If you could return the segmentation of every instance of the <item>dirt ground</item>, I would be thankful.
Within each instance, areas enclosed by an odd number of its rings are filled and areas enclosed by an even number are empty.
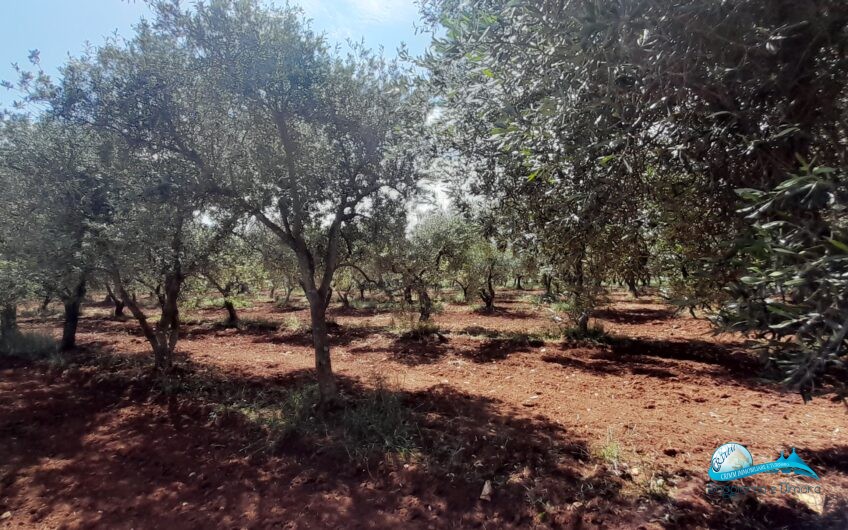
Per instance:
[[[419,421],[419,458],[388,459],[363,467],[323,451],[321,445],[296,440],[276,451],[254,451],[256,431],[242,422],[216,422],[208,407],[186,395],[159,393],[146,372],[129,378],[86,365],[91,353],[146,358],[149,350],[134,321],[110,319],[108,306],[90,304],[80,325],[78,361],[59,367],[0,358],[0,528],[573,528],[848,528],[848,407],[821,395],[808,404],[763,377],[757,359],[738,336],[713,336],[708,322],[674,313],[655,299],[616,294],[596,317],[614,339],[608,343],[568,343],[547,338],[553,325],[547,310],[532,303],[532,292],[503,292],[494,315],[481,314],[464,305],[449,304],[435,317],[445,340],[413,341],[397,336],[399,315],[372,309],[331,309],[334,369],[346,394],[355,394],[379,379],[387,380]],[[244,329],[227,329],[214,324],[224,318],[222,310],[188,311],[186,333],[177,348],[192,370],[211,369],[230,385],[277,392],[309,380],[313,364],[306,309],[278,309],[268,302],[241,311]],[[717,447],[732,440],[746,446],[759,464],[793,448],[819,474],[822,494],[747,495],[728,500],[705,493],[710,456]],[[23,326],[59,332],[58,316],[21,318]],[[806,479],[762,475],[738,483],[808,485]],[[490,502],[478,498],[487,479],[494,489]]]

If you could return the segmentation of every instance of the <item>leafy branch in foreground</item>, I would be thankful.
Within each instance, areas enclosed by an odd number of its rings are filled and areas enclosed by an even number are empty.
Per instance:
[[[834,169],[803,164],[801,172],[768,191],[741,189],[738,193],[751,204],[744,210],[754,222],[749,238],[741,244],[739,257],[746,266],[747,274],[729,288],[735,300],[725,305],[719,316],[720,322],[727,328],[742,331],[762,339],[767,356],[785,371],[787,384],[809,399],[817,383],[832,382],[844,389],[848,339],[848,177]]]

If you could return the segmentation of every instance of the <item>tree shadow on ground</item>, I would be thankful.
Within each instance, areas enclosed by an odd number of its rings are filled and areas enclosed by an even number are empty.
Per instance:
[[[666,321],[675,318],[676,312],[670,309],[642,308],[633,309],[615,308],[605,308],[593,312],[593,317],[599,319],[619,324],[624,324],[637,325],[652,322],[657,322]]]
[[[42,369],[17,366],[12,380],[17,392],[0,391],[5,406],[0,411],[0,448],[4,455],[2,509],[12,511],[15,522],[46,525],[59,520],[71,525],[110,527],[266,527],[296,521],[305,528],[357,525],[357,521],[369,521],[369,527],[385,528],[493,524],[503,527],[522,527],[532,523],[539,508],[526,500],[528,488],[537,488],[557,510],[551,514],[571,520],[584,512],[566,510],[566,504],[588,496],[616,503],[621,482],[602,469],[585,466],[586,445],[547,419],[522,417],[502,403],[443,387],[426,392],[401,392],[397,394],[411,414],[416,431],[416,455],[405,463],[396,455],[380,455],[364,466],[349,462],[343,453],[330,451],[327,439],[291,439],[272,452],[255,450],[265,434],[247,420],[216,421],[216,394],[200,392],[185,379],[188,391],[164,391],[151,380],[135,374],[129,380],[88,367],[53,380]],[[312,380],[311,371],[299,371],[271,380],[225,373],[193,364],[183,370],[201,370],[205,386],[220,393],[217,398],[281,395]],[[361,381],[339,378],[343,395],[364,393]],[[477,499],[486,479],[496,484],[491,503]]]
[[[392,313],[397,311],[397,309],[389,307],[362,307],[360,308],[354,307],[333,306],[327,309],[327,317],[369,317]]]
[[[438,363],[445,355],[450,353],[477,363],[487,363],[508,358],[512,354],[531,351],[536,348],[544,345],[544,341],[531,338],[525,335],[517,334],[513,336],[488,337],[481,340],[469,338],[463,341],[458,341],[456,336],[449,335],[440,339],[430,338],[419,339],[404,337],[397,337],[390,344],[387,351],[394,361],[410,366]],[[349,353],[373,353],[373,346],[349,349]]]
[[[678,340],[662,339],[637,339],[621,338],[610,342],[610,352],[615,360],[622,360],[628,357],[655,357],[672,360],[687,361],[708,365],[713,365],[728,371],[749,374],[757,371],[761,368],[760,361],[748,351],[737,346],[693,339]]]
[[[402,364],[409,366],[437,363],[452,349],[448,338],[438,335],[419,338],[396,336],[389,345],[388,352],[393,360]],[[372,346],[350,349],[350,353],[368,354],[372,352]]]
[[[300,312],[309,310],[308,306],[295,304],[291,304],[284,306],[279,306],[275,304],[269,304],[268,313],[277,313],[286,314]]]
[[[492,338],[480,342],[478,346],[457,351],[457,354],[478,363],[486,363],[507,358],[512,354],[531,351],[535,347],[533,341],[522,337],[514,338]]]
[[[141,329],[133,318],[128,316],[116,318],[112,316],[86,316],[80,318],[78,325],[78,333],[85,333],[102,334],[116,333],[127,334],[135,336],[142,336],[143,334]]]
[[[385,333],[385,326],[346,326],[333,322],[328,322],[328,333],[331,347],[347,346],[352,343]],[[253,339],[253,343],[266,343],[310,347],[314,345],[310,329],[292,331],[283,331],[276,333],[256,333]]]
[[[643,375],[665,379],[677,377],[678,373],[670,363],[643,358],[639,359],[631,359],[626,363],[617,362],[604,359],[598,356],[592,356],[584,359],[563,355],[544,355],[541,360],[550,363],[557,364],[564,367],[577,369],[583,371],[597,374],[622,376],[628,374]]]
[[[469,394],[443,384],[423,391],[390,391],[401,400],[415,430],[414,455],[377,454],[365,464],[351,462],[328,438],[287,439],[274,450],[258,450],[268,435],[246,416],[223,417],[219,406],[234,400],[275,402],[315,380],[311,370],[299,370],[272,377],[249,376],[199,364],[183,365],[169,386],[136,372],[115,372],[81,361],[73,371],[58,374],[40,366],[0,363],[0,435],[2,509],[12,512],[12,522],[21,525],[103,527],[112,528],[313,527],[390,528],[477,527],[522,528],[533,526],[600,528],[637,526],[654,522],[670,527],[701,525],[720,528],[744,520],[749,529],[831,522],[800,510],[784,511],[771,507],[735,512],[701,498],[670,500],[625,494],[629,481],[591,457],[587,443],[564,426],[495,399]],[[369,391],[369,383],[340,376],[339,385],[344,396],[357,396]],[[491,502],[478,499],[485,480],[494,486]]]
[[[817,451],[813,450],[805,449],[805,455],[805,459],[814,469],[825,468],[838,471],[842,473],[848,474],[848,445],[840,445]],[[809,458],[806,457],[809,453]]]
[[[685,482],[679,483],[674,495],[668,499],[665,513],[660,520],[663,528],[743,528],[747,529],[798,528],[844,529],[848,520],[848,513],[842,500],[830,506],[825,514],[817,513],[791,495],[744,495],[722,496],[726,493],[717,488],[707,494],[707,480],[699,476],[693,476],[685,470],[679,470],[674,474],[685,478]]]
[[[676,378],[705,378],[709,380],[732,380],[753,387],[760,385],[756,378],[768,376],[758,359],[749,353],[733,346],[695,340],[679,340],[615,339],[606,346],[573,350],[576,355],[554,354],[544,356],[543,361],[598,374],[623,376],[629,374],[644,375],[663,379]]]
[[[500,307],[496,305],[493,310],[488,311],[484,308],[479,308],[475,309],[470,313],[478,316],[504,319],[509,320],[516,320],[533,319],[539,316],[533,312],[522,310]]]

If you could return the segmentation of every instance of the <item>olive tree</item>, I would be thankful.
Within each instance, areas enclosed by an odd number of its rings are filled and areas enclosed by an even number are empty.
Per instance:
[[[64,306],[64,325],[60,346],[62,350],[73,349],[76,343],[76,332],[87,285],[98,264],[92,227],[104,221],[111,214],[108,198],[110,184],[100,159],[101,138],[89,128],[76,126],[48,116],[44,116],[33,122],[23,117],[9,118],[4,126],[0,143],[0,163],[4,168],[5,181],[0,195],[7,238],[13,239],[18,261],[27,267],[34,282],[49,295],[58,295]]]
[[[470,271],[469,278],[478,295],[484,304],[483,308],[484,312],[493,312],[495,308],[496,288],[499,284],[506,282],[514,269],[515,263],[511,250],[507,248],[499,248],[495,242],[486,237],[478,237],[466,250],[467,254],[466,265]]]
[[[118,295],[138,322],[154,354],[154,366],[157,371],[167,371],[171,368],[180,332],[179,305],[187,279],[199,276],[202,271],[211,271],[209,260],[219,252],[234,227],[236,218],[229,213],[218,210],[181,179],[192,174],[192,165],[178,158],[162,157],[146,161],[131,150],[113,161],[112,171],[120,180],[113,198],[114,213],[108,222],[97,227],[97,245],[104,267]],[[154,294],[159,311],[159,318],[152,324],[137,294],[140,290]]]
[[[22,268],[20,264],[6,258],[0,253],[0,344],[1,344],[18,334],[19,330],[17,320],[17,304],[30,292],[31,286],[28,282],[28,276],[26,270]]]
[[[298,10],[266,8],[257,1],[218,1],[197,4],[191,11],[181,11],[171,3],[157,3],[157,32],[167,41],[185,41],[193,54],[192,71],[208,85],[204,96],[226,101],[216,119],[228,130],[238,131],[243,140],[232,162],[223,167],[204,165],[220,196],[252,214],[294,252],[300,269],[299,281],[309,303],[317,374],[322,403],[334,402],[337,392],[332,370],[326,316],[333,278],[340,261],[340,234],[345,225],[367,210],[373,197],[388,190],[403,194],[413,189],[418,175],[415,145],[421,137],[413,129],[423,124],[427,111],[426,98],[415,90],[398,66],[359,48],[343,57],[328,50],[322,37],[309,30]]]
[[[845,164],[846,47],[848,4],[835,0],[713,2],[696,0],[675,3],[638,0],[629,2],[504,0],[433,0],[424,2],[423,16],[437,27],[432,52],[423,63],[430,69],[432,86],[440,96],[448,148],[465,156],[473,169],[471,189],[497,199],[501,210],[511,214],[517,234],[532,233],[567,283],[586,279],[589,271],[605,275],[584,281],[584,286],[615,277],[635,281],[638,269],[645,269],[645,248],[666,254],[653,263],[678,291],[668,295],[689,306],[722,298],[720,289],[741,272],[733,258],[735,240],[748,226],[734,190],[741,187],[770,189],[796,168],[797,154],[835,168]],[[623,259],[610,259],[621,253],[632,254]]]
[[[244,240],[249,246],[252,252],[258,255],[263,273],[270,287],[269,294],[272,301],[284,307],[288,306],[292,293],[300,286],[298,281],[299,275],[298,264],[295,256],[291,249],[282,243],[279,238],[263,225],[249,227],[244,236]],[[278,295],[281,288],[285,293],[281,300]]]
[[[420,321],[428,321],[432,315],[433,303],[430,291],[446,278],[450,267],[450,261],[459,257],[463,249],[470,240],[468,226],[464,221],[445,212],[433,212],[415,224],[403,245],[395,250],[392,270],[400,276],[404,291],[404,298],[407,303],[413,303],[413,294],[417,297]]]
[[[221,95],[199,71],[197,48],[179,35],[162,30],[160,25],[140,22],[132,39],[109,41],[81,57],[68,61],[56,86],[46,80],[32,95],[50,103],[50,113],[96,131],[105,138],[100,155],[115,189],[111,197],[111,218],[97,226],[98,251],[115,294],[136,318],[153,350],[156,370],[169,370],[180,331],[179,302],[186,279],[198,274],[211,255],[221,245],[244,212],[231,203],[212,202],[216,179],[244,161],[244,115],[229,111]],[[135,293],[141,287],[155,294],[161,315],[154,325],[148,319]],[[226,128],[221,120],[232,119]]]
[[[240,234],[233,234],[218,244],[211,255],[201,262],[199,273],[208,285],[220,294],[223,300],[223,307],[227,313],[226,326],[234,326],[238,324],[239,319],[233,299],[236,295],[243,294],[252,288],[258,288],[266,282],[266,275],[262,265],[262,255]]]

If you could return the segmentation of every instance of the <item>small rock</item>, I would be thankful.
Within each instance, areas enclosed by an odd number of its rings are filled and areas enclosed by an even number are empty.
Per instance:
[[[523,406],[528,407],[532,407],[536,405],[536,400],[538,400],[540,396],[538,395],[534,395],[529,397],[522,403]]]
[[[9,511],[7,511],[0,515],[0,520],[4,520],[9,519],[12,517],[12,513]]]
[[[630,473],[634,476],[638,476],[640,472],[640,468],[636,467],[635,467],[631,469]]]
[[[490,480],[486,480],[483,487],[481,494],[479,498],[485,501],[491,501],[491,497],[493,493],[493,488]]]
[[[810,493],[796,493],[795,495],[797,499],[812,511],[820,515],[824,514],[825,498],[824,494]]]

